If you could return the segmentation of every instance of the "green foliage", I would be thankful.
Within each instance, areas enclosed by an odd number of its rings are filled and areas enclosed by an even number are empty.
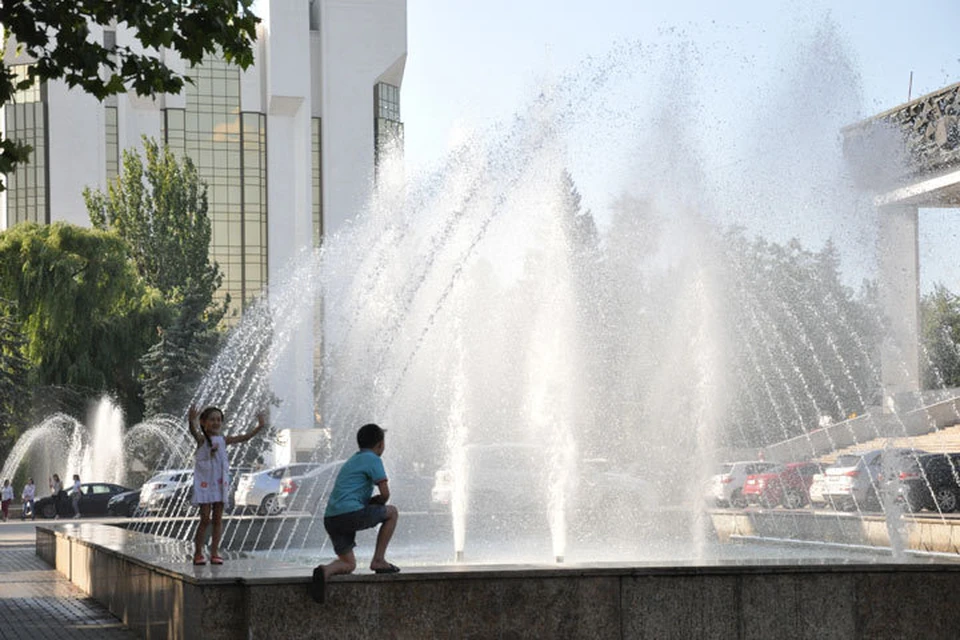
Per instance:
[[[33,0],[27,1],[0,2],[0,23],[3,29],[3,45],[12,37],[16,42],[18,55],[26,55],[36,61],[30,66],[27,78],[18,83],[10,70],[5,68],[0,86],[0,106],[9,102],[16,91],[26,89],[38,82],[61,79],[70,87],[78,87],[99,99],[131,89],[140,95],[177,94],[189,78],[170,69],[154,51],[161,48],[174,51],[190,66],[197,65],[207,54],[217,54],[244,68],[253,63],[253,45],[259,20],[251,11],[254,0],[128,1],[89,0]],[[124,24],[132,30],[141,47],[119,46],[109,49],[91,35],[90,24],[106,27],[116,23]],[[29,149],[3,139],[0,143],[0,171],[7,173],[18,163],[23,161]]]
[[[209,260],[211,228],[208,216],[207,189],[188,156],[179,163],[168,147],[161,148],[155,141],[144,138],[145,161],[136,151],[125,150],[121,174],[109,186],[107,193],[85,190],[84,197],[94,228],[113,231],[128,243],[137,271],[146,283],[159,291],[169,312],[165,323],[159,330],[160,338],[141,359],[144,371],[143,392],[146,413],[151,414],[180,410],[189,399],[192,388],[214,353],[218,338],[216,330],[226,311],[229,298],[217,304],[213,298],[222,281],[222,275],[217,265]]]
[[[80,387],[93,393],[116,392],[129,416],[138,416],[138,356],[153,343],[155,327],[162,321],[164,309],[156,292],[142,283],[132,266],[125,243],[114,234],[61,223],[46,225],[23,223],[0,234],[0,296],[16,302],[19,320],[25,337],[24,354],[31,364],[30,382],[34,387],[53,386]]]
[[[946,289],[942,284],[936,284],[933,292],[923,296],[921,300],[921,343],[926,357],[923,361],[922,382],[924,389],[930,389],[960,386],[960,322],[960,297]]]
[[[727,438],[738,446],[760,446],[817,429],[822,416],[838,421],[861,412],[878,401],[879,377],[878,351],[882,336],[875,288],[868,285],[858,294],[841,283],[838,252],[830,241],[817,253],[803,248],[795,239],[783,246],[760,239],[750,242],[736,228],[725,235],[726,257],[736,284],[729,308],[728,326],[734,328],[734,366],[737,373],[737,391]]]
[[[28,384],[30,365],[24,354],[26,346],[26,338],[21,329],[17,311],[17,304],[11,300],[0,298],[0,458],[4,458],[16,440],[25,429],[30,403],[30,390]]]
[[[146,163],[135,150],[124,150],[121,174],[109,185],[107,194],[86,189],[83,196],[94,228],[114,231],[129,244],[137,270],[149,286],[157,288],[168,302],[177,303],[189,292],[204,291],[212,295],[220,285],[222,277],[218,267],[209,261],[211,229],[208,213],[207,189],[190,158],[185,156],[180,163],[169,148],[145,137],[143,141]]]

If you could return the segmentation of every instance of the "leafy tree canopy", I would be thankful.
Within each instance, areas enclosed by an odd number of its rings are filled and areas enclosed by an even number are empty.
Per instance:
[[[960,318],[960,297],[950,291],[941,284],[936,284],[933,292],[924,295],[921,300],[921,341],[924,353],[922,378],[924,389],[931,389],[960,386]]]
[[[142,283],[131,263],[126,244],[113,233],[86,229],[64,223],[45,225],[22,223],[0,234],[0,296],[16,302],[21,327],[26,339],[25,354],[32,366],[31,383],[35,385],[73,385],[96,392],[117,390],[129,415],[136,415],[138,406],[137,359],[156,339],[155,326],[162,324],[164,309],[156,292]]]
[[[109,186],[107,193],[85,190],[84,195],[93,227],[103,230],[111,230],[127,242],[137,271],[146,283],[160,292],[169,311],[159,331],[159,339],[141,359],[144,406],[148,415],[179,411],[189,399],[195,384],[213,356],[218,343],[217,328],[227,309],[229,297],[217,304],[214,297],[222,281],[221,271],[209,258],[211,227],[208,215],[207,189],[189,156],[179,162],[168,147],[160,147],[155,141],[143,138],[145,160],[135,151],[125,150],[121,174]]]
[[[173,71],[156,53],[159,49],[173,50],[190,66],[196,65],[208,54],[218,54],[244,68],[252,64],[258,19],[251,10],[253,0],[37,0],[4,0],[0,5],[4,49],[12,39],[16,44],[16,53],[32,60],[27,76],[18,81],[12,70],[5,67],[0,85],[0,106],[10,101],[17,90],[25,90],[40,81],[63,79],[69,87],[78,87],[99,99],[131,89],[140,95],[179,93],[188,77]],[[120,24],[130,29],[142,47],[119,46],[109,49],[91,35],[90,24],[102,26]],[[26,160],[30,147],[9,139],[1,139],[0,147],[0,172],[9,173],[16,164]]]

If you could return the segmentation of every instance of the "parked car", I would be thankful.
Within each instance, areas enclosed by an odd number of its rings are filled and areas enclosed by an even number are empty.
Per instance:
[[[824,507],[827,503],[827,499],[824,494],[826,490],[826,476],[824,472],[814,474],[808,492],[810,506],[816,508]]]
[[[140,499],[141,490],[133,490],[120,493],[112,496],[107,504],[107,515],[112,516],[121,516],[132,517],[138,512]]]
[[[777,466],[776,462],[758,461],[738,461],[723,464],[718,473],[711,477],[707,488],[706,497],[717,506],[728,506],[743,507],[747,505],[743,490],[748,476],[765,472]]]
[[[107,507],[109,500],[114,496],[131,490],[122,486],[110,483],[81,483],[81,496],[79,507],[81,516],[107,516]],[[47,496],[35,501],[35,512],[44,518],[52,518],[56,516],[70,517],[74,515],[70,490],[64,490],[57,496]]]
[[[337,474],[344,461],[337,461],[313,465],[304,472],[297,475],[293,474],[299,469],[298,465],[291,466],[290,474],[283,477],[280,483],[280,488],[277,494],[277,503],[281,511],[305,512],[316,515],[322,513],[325,508]]]
[[[234,503],[239,508],[253,508],[261,515],[277,515],[282,509],[278,501],[281,480],[285,475],[300,476],[317,467],[317,463],[293,463],[270,468],[256,472],[240,474],[234,494]]]
[[[945,454],[931,454],[920,456],[899,475],[899,498],[911,512],[926,509],[947,513],[951,513],[960,510],[960,453],[949,453]]]
[[[169,513],[173,509],[189,503],[189,493],[192,489],[193,481],[193,469],[175,469],[160,472],[145,482],[141,488],[139,507],[144,513],[157,512]]]
[[[889,448],[842,455],[825,471],[826,483],[823,495],[827,502],[842,510],[860,510],[877,508],[880,503],[883,477],[893,478],[915,461],[917,457],[926,453],[917,449]]]
[[[809,488],[814,476],[822,470],[819,464],[814,462],[793,462],[773,467],[761,473],[748,475],[744,484],[743,495],[748,503],[770,508],[780,505],[793,509],[802,507],[810,501]]]
[[[536,509],[539,505],[543,505],[543,451],[536,446],[523,443],[497,443],[493,444],[472,444],[464,447],[464,485],[468,492],[466,499],[468,511],[485,514]],[[455,487],[456,473],[451,467],[445,467],[436,471],[431,492],[432,508],[441,510],[451,508]]]

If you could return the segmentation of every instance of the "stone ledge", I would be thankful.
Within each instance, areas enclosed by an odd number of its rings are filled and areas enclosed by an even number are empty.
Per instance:
[[[960,586],[960,564],[797,564],[793,565],[647,566],[602,564],[597,566],[421,567],[393,576],[355,575],[331,579],[326,605],[313,604],[307,594],[308,567],[236,557],[223,566],[195,570],[183,559],[184,543],[96,524],[62,524],[37,527],[37,553],[54,559],[57,569],[145,638],[313,638],[320,632],[337,638],[512,637],[589,638],[789,637],[804,638],[901,638],[923,630],[924,637],[955,637],[960,613],[949,598],[930,598],[923,594],[955,592]]]

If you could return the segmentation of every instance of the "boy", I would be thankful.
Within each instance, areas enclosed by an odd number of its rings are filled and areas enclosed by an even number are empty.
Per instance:
[[[337,559],[328,564],[314,568],[311,595],[316,602],[323,603],[325,598],[325,582],[332,575],[352,573],[357,566],[353,550],[357,531],[381,525],[377,537],[375,551],[369,568],[376,573],[397,573],[401,569],[385,560],[386,549],[397,525],[399,512],[395,506],[386,504],[390,497],[389,485],[381,458],[385,448],[384,430],[372,423],[361,427],[357,434],[358,451],[344,463],[337,475],[324,515],[324,526],[331,540]],[[380,490],[377,496],[372,495],[374,485]]]

